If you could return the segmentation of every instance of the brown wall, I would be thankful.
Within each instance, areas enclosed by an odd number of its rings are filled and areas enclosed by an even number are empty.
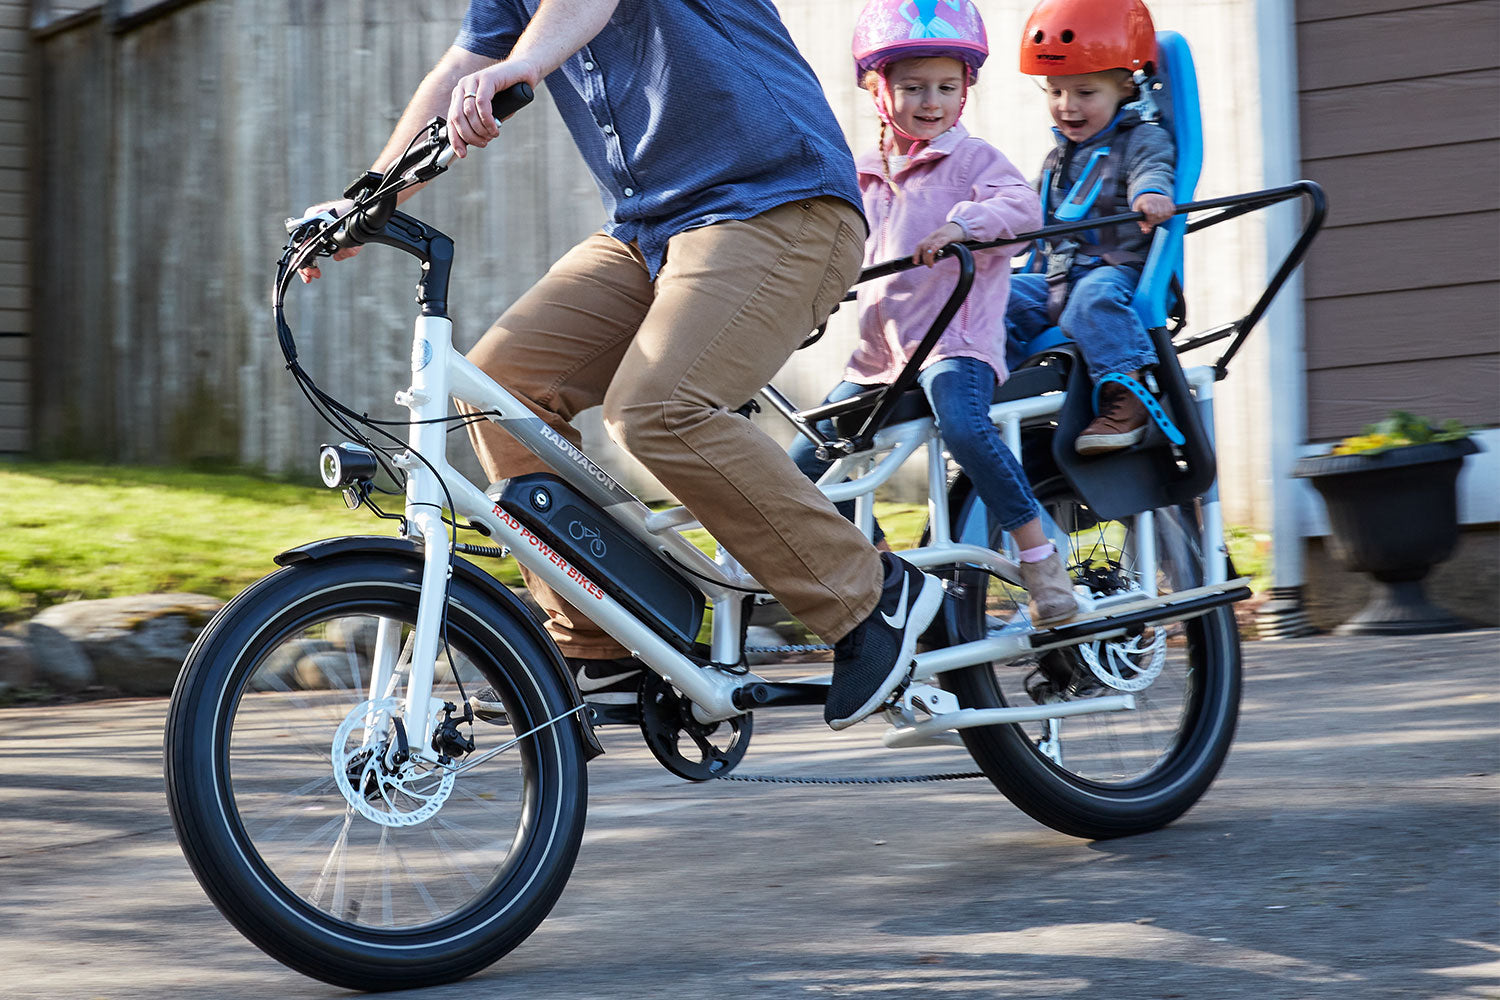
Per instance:
[[[28,0],[0,0],[0,456],[25,452],[30,442],[30,399],[29,370],[31,319],[29,307],[29,238],[26,206],[28,145],[25,136],[27,98]]]
[[[120,33],[96,18],[38,39],[38,120],[71,121],[87,107],[98,129],[49,128],[37,139],[47,174],[40,179],[39,334],[35,341],[36,455],[128,462],[232,462],[283,470],[311,471],[318,444],[336,434],[315,416],[285,372],[270,320],[268,294],[287,214],[338,193],[378,149],[413,88],[454,37],[464,1],[314,3],[216,0],[172,8],[169,15]],[[554,113],[543,106],[516,117],[499,148],[486,151],[482,164],[461,163],[410,208],[454,237],[460,249],[451,304],[461,346],[473,343],[498,311],[599,220],[599,201]],[[400,417],[391,394],[408,382],[415,267],[397,252],[371,247],[356,264],[336,267],[311,291],[295,285],[288,302],[302,362],[320,383],[349,405],[381,417]]]
[[[1437,419],[1454,417],[1472,425],[1500,425],[1500,34],[1500,5],[1488,0],[1443,3],[1424,0],[1304,0],[1296,5],[1303,174],[1326,187],[1330,206],[1328,224],[1306,266],[1308,436],[1315,441],[1340,438],[1400,407]]]

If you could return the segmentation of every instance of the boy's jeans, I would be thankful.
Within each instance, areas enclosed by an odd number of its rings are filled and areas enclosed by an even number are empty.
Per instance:
[[[1002,530],[1011,531],[1040,515],[1040,510],[1017,458],[1005,444],[997,427],[989,419],[989,410],[996,386],[996,374],[987,363],[968,357],[951,357],[936,362],[921,373],[918,380],[932,408],[949,454],[975,485],[993,520]],[[817,480],[832,464],[818,459],[813,444],[801,437],[789,451],[797,466],[812,479]],[[826,402],[836,402],[871,387],[843,381],[830,392]],[[853,501],[838,505],[841,512],[852,518]],[[831,428],[820,424],[820,429],[831,435]],[[877,523],[876,540],[883,536]]]
[[[1058,324],[1079,347],[1093,381],[1108,373],[1128,373],[1157,362],[1156,351],[1140,319],[1130,305],[1140,274],[1136,267],[1097,265],[1076,265],[1070,272],[1071,289]],[[1018,274],[1012,276],[1006,318],[1008,367],[1013,368],[1030,356],[1029,343],[1052,325],[1048,316],[1048,287],[1044,274]]]

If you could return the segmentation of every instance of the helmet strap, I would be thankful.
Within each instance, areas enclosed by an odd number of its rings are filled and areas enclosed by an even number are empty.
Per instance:
[[[927,142],[903,130],[894,120],[894,103],[884,69],[876,73],[876,88],[872,95],[879,116],[882,122],[889,126],[895,133],[913,144],[906,155],[914,155],[916,147]],[[968,99],[969,89],[968,73],[965,73],[960,105],[954,124],[960,120]]]

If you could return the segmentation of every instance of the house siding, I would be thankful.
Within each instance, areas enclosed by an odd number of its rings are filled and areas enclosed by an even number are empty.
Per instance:
[[[1328,224],[1305,268],[1308,435],[1313,442],[1341,438],[1399,408],[1479,426],[1500,425],[1500,118],[1500,5],[1482,0],[1442,3],[1331,0],[1297,4],[1300,134],[1304,175],[1325,186],[1330,206]]]

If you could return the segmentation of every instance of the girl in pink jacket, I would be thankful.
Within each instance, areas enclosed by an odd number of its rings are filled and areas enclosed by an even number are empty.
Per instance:
[[[1037,193],[1004,155],[957,124],[968,93],[987,54],[985,29],[972,0],[869,0],[856,25],[853,49],[861,85],[870,90],[882,122],[880,148],[856,159],[865,212],[871,227],[864,258],[867,265],[908,254],[927,270],[914,269],[861,285],[858,295],[860,341],[841,381],[826,398],[831,403],[895,380],[953,289],[951,269],[933,270],[936,253],[949,242],[998,240],[1039,227],[1043,218]],[[1006,377],[1004,320],[1012,256],[1003,249],[976,254],[974,288],[924,363],[920,379],[950,455],[968,475],[997,525],[1016,540],[1034,627],[1072,618],[1077,608],[1065,566],[1042,528],[1040,510],[1019,463],[987,416],[995,389]],[[791,449],[798,467],[818,480],[829,466],[804,439]]]

